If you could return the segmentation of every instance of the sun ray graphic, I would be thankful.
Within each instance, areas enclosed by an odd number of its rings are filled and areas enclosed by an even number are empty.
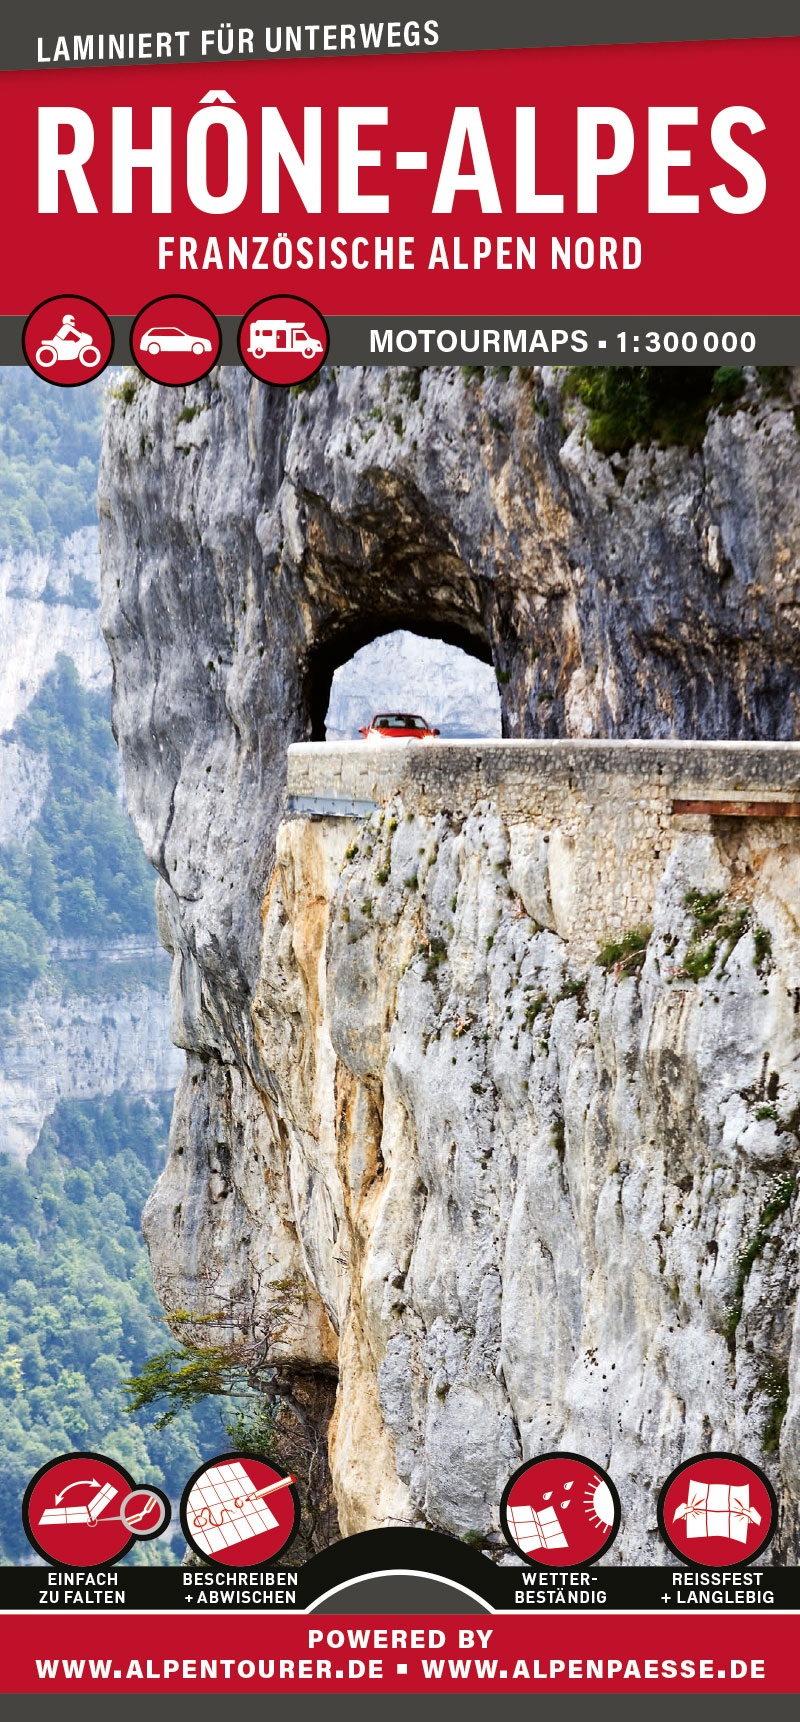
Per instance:
[[[596,1527],[612,1528],[614,1520],[614,1507],[611,1493],[605,1481],[594,1474],[594,1487],[588,1484],[583,1498],[585,1514]]]

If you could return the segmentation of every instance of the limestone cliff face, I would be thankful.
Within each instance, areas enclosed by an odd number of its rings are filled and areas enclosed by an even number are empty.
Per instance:
[[[61,652],[72,659],[85,686],[94,689],[108,686],[108,663],[97,618],[98,555],[96,531],[87,527],[70,535],[53,556],[25,555],[0,561],[0,638],[6,647],[0,662],[0,844],[24,842],[40,811],[49,775],[43,761],[8,736],[18,716],[28,707]]]
[[[31,988],[13,1007],[0,1010],[0,1151],[26,1158],[36,1145],[43,1123],[60,1101],[92,1099],[122,1090],[130,1094],[163,1095],[173,1090],[181,1071],[180,1057],[170,1040],[170,1012],[164,993],[169,973],[162,950],[147,942],[133,939],[104,947],[75,945],[51,956],[47,979]],[[78,987],[73,986],[76,969],[81,977]]]
[[[789,819],[772,829],[681,836],[658,886],[648,947],[610,964],[576,963],[554,907],[547,839],[534,827],[508,826],[484,803],[466,821],[411,815],[396,801],[367,823],[299,818],[279,827],[276,868],[265,900],[261,971],[252,1001],[255,1041],[280,1098],[258,1104],[237,1073],[212,1066],[224,1109],[198,1123],[179,1111],[169,1165],[149,1205],[147,1230],[158,1277],[171,1300],[198,1293],[203,1273],[229,1271],[233,1297],[248,1283],[276,1322],[275,1361],[302,1373],[338,1368],[339,1389],[329,1448],[341,1524],[348,1533],[382,1523],[426,1523],[497,1546],[498,1497],[521,1457],[557,1446],[593,1454],[613,1472],[624,1502],[623,1528],[612,1559],[663,1560],[654,1517],[659,1484],[683,1455],[717,1446],[766,1463],[786,1504],[778,1555],[796,1552],[800,1474],[792,1356],[797,1270],[795,1239],[800,1085],[798,1050],[800,841]],[[702,919],[722,905],[717,934]],[[693,890],[714,904],[686,907]],[[299,1289],[286,1314],[287,1278]],[[535,918],[548,903],[550,927]]]
[[[72,533],[52,555],[26,554],[0,561],[0,637],[8,647],[0,667],[0,732],[10,729],[18,715],[28,706],[61,652],[72,659],[85,686],[95,689],[108,686],[108,667],[97,619],[98,554],[96,529],[87,527]],[[0,786],[2,780],[3,756],[0,750]]]
[[[169,1308],[218,1308],[220,1288],[269,1342],[286,1384],[339,1382],[329,1450],[343,1529],[389,1522],[428,1523],[496,1545],[499,1490],[521,1455],[555,1444],[583,1449],[609,1465],[624,1498],[624,1528],[612,1557],[659,1561],[654,1495],[677,1458],[713,1444],[760,1456],[781,1481],[786,1508],[778,1550],[797,1554],[800,1440],[791,1386],[795,1268],[792,1225],[797,1154],[797,855],[792,823],[682,839],[659,880],[646,955],[609,968],[575,957],[559,909],[559,873],[543,876],[544,832],[512,832],[490,804],[459,820],[395,806],[361,839],[346,822],[295,820],[280,825],[286,744],[318,728],[334,667],[370,636],[398,625],[430,631],[490,654],[502,678],[505,730],[512,735],[796,736],[800,445],[790,407],[762,398],[753,379],[741,410],[712,419],[701,454],[648,450],[608,462],[584,441],[579,415],[565,438],[556,378],[520,373],[467,386],[458,372],[325,374],[316,390],[292,399],[225,370],[182,395],[143,385],[109,417],[102,475],[103,622],[115,669],[115,714],[131,810],[159,875],[163,937],[172,951],[175,1034],[189,1055],[176,1106],[170,1160],[146,1215],[157,1284]],[[703,974],[693,893],[721,893],[728,934]]]
[[[108,1095],[119,1089],[141,1094],[167,1093],[176,1086],[181,1061],[169,1039],[169,1012],[160,978],[167,963],[155,940],[120,939],[112,943],[50,942],[47,978],[0,1009],[0,1152],[26,1157],[36,1145],[43,1122],[59,1101]],[[26,554],[0,562],[0,757],[0,845],[26,845],[47,795],[51,775],[46,758],[10,735],[16,719],[28,708],[62,653],[72,660],[84,686],[92,692],[107,689],[110,678],[108,656],[99,627],[99,563],[96,528],[84,528],[71,534],[52,555]]]

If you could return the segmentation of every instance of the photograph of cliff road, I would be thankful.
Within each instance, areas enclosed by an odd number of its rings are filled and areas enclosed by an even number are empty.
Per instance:
[[[0,1357],[6,1503],[0,1512],[0,1558],[26,1560],[17,1506],[28,1477],[56,1451],[104,1450],[177,1495],[200,1460],[233,1447],[293,1469],[305,1507],[294,1562],[340,1537],[383,1526],[429,1527],[509,1561],[498,1518],[504,1484],[523,1459],[560,1447],[606,1467],[622,1498],[622,1526],[608,1563],[668,1563],[655,1518],[660,1485],[684,1458],[718,1448],[756,1461],[776,1487],[781,1519],[769,1562],[800,1558],[800,1317],[796,1242],[800,1157],[800,371],[778,368],[329,368],[288,391],[224,366],[186,390],[155,386],[130,369],[64,395],[20,370],[0,371]],[[432,734],[400,742],[379,733],[390,715],[421,717]],[[181,1560],[180,1532],[168,1545],[139,1544],[137,1560]]]

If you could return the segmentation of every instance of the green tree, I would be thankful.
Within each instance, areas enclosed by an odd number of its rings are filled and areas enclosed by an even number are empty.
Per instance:
[[[39,380],[23,367],[0,368],[0,554],[57,549],[64,536],[96,520],[97,463],[106,387],[105,378],[89,383],[78,390],[43,389]]]
[[[163,1345],[163,1318],[153,1292],[146,1249],[138,1229],[141,1205],[164,1159],[170,1098],[157,1104],[116,1094],[99,1102],[62,1102],[46,1123],[26,1164],[0,1155],[0,1442],[3,1448],[3,1489],[0,1493],[0,1561],[21,1561],[30,1555],[19,1518],[19,1501],[33,1472],[60,1452],[87,1447],[109,1453],[138,1477],[160,1482],[175,1499],[194,1468],[226,1442],[218,1413],[209,1402],[182,1409],[166,1432],[154,1429],[146,1410],[129,1416],[123,1382]],[[114,1166],[114,1190],[108,1188],[107,1166]],[[164,1545],[157,1544],[158,1560],[165,1559]]]
[[[47,938],[60,934],[104,944],[122,935],[155,933],[153,876],[127,816],[119,805],[117,763],[106,695],[86,692],[70,659],[62,655],[13,732],[28,749],[46,758],[50,769],[49,788],[26,852],[17,846],[0,849],[0,1004],[17,1002],[45,970]]]
[[[745,389],[743,371],[739,367],[679,366],[570,367],[565,384],[565,397],[576,396],[589,408],[589,437],[594,445],[603,453],[626,452],[637,443],[699,447],[703,440],[711,407],[732,404]]]
[[[6,1004],[23,996],[34,982],[45,971],[46,939],[43,928],[29,911],[15,902],[0,902],[0,1004]]]
[[[28,887],[30,911],[47,934],[55,934],[59,928],[60,907],[56,873],[50,850],[39,832],[34,830],[28,848]]]

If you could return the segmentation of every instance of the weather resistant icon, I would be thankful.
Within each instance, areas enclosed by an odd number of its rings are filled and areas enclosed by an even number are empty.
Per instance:
[[[43,302],[28,318],[23,333],[23,348],[26,360],[38,375],[60,386],[74,387],[99,375],[110,359],[113,349],[113,332],[107,316],[94,302],[75,295],[60,295]]]
[[[713,1453],[694,1457],[677,1468],[663,1486],[658,1505],[659,1527],[666,1543],[679,1558],[696,1567],[717,1566],[735,1558],[751,1561],[767,1546],[774,1532],[777,1504],[773,1489],[763,1472],[750,1462],[727,1453]]]
[[[257,302],[243,318],[238,335],[239,352],[244,365],[262,381],[281,386],[289,386],[308,379],[316,373],[324,362],[329,347],[329,332],[323,316],[308,302],[295,296],[275,296]]]
[[[508,1483],[501,1504],[501,1525],[511,1546],[533,1564],[560,1567],[594,1561],[611,1545],[618,1531],[621,1513],[617,1491],[606,1471],[582,1456],[564,1452],[544,1455],[521,1466]]]
[[[186,295],[172,295],[153,300],[139,312],[132,326],[130,340],[131,354],[138,367],[153,381],[169,386],[180,387],[199,380],[207,374],[218,360],[221,348],[221,330],[213,313],[200,301]]]
[[[167,1497],[155,1485],[137,1485],[124,1468],[94,1453],[63,1455],[44,1466],[29,1483],[23,1502],[23,1521],[29,1541],[43,1557],[54,1564],[82,1566],[91,1569],[121,1558],[137,1539],[147,1540],[158,1535],[168,1523],[171,1511]]]
[[[301,1513],[293,1476],[279,1471],[263,1462],[244,1455],[227,1454],[217,1458],[196,1472],[183,1494],[181,1505],[181,1523],[189,1544],[202,1556],[233,1567],[255,1564],[279,1554],[294,1535]]]

